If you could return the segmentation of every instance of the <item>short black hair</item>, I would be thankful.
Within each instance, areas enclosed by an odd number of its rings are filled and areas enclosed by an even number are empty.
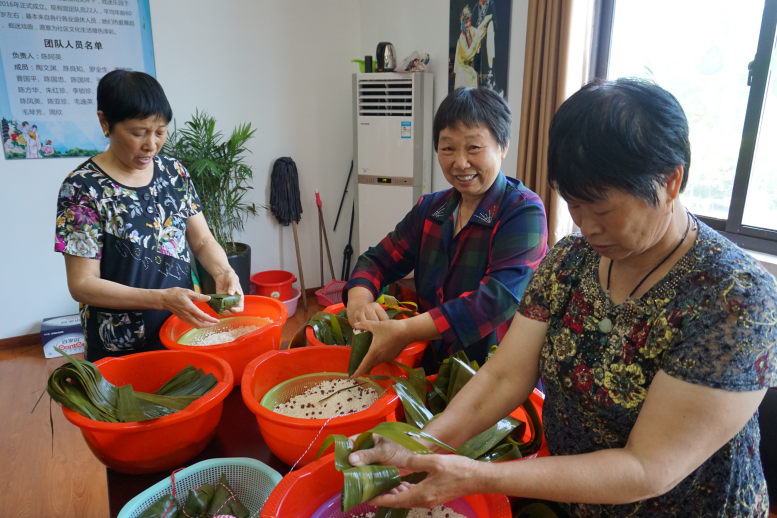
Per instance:
[[[153,77],[143,72],[117,69],[103,76],[98,85],[97,92],[97,109],[103,113],[111,130],[116,123],[135,118],[143,119],[154,116],[162,118],[169,123],[173,117],[173,112],[160,83]]]
[[[454,90],[443,100],[438,109],[433,122],[433,142],[435,151],[438,151],[438,142],[441,131],[447,128],[453,128],[461,124],[467,127],[482,126],[488,128],[501,148],[505,150],[511,136],[512,117],[510,108],[506,101],[492,89],[482,88],[462,88]]]
[[[548,160],[548,182],[566,199],[575,199],[589,202],[604,199],[608,188],[620,189],[655,206],[658,202],[657,186],[666,184],[667,179],[679,166],[683,166],[682,192],[687,184],[691,159],[688,122],[681,105],[672,94],[650,81],[633,78],[621,78],[613,81],[595,80],[587,84],[563,103],[552,120],[549,133]]]

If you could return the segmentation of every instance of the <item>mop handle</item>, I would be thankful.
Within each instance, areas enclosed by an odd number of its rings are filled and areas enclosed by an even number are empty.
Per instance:
[[[319,208],[319,210],[322,206],[322,202],[320,198],[319,192],[316,190],[315,194],[316,198],[316,203]]]

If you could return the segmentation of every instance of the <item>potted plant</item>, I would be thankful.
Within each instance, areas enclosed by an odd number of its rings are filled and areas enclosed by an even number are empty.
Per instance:
[[[235,128],[228,140],[224,141],[222,133],[215,130],[216,120],[205,112],[197,112],[180,130],[175,126],[163,148],[163,153],[179,160],[188,170],[201,201],[204,215],[212,234],[225,251],[230,264],[239,277],[243,293],[249,294],[251,251],[249,245],[235,241],[248,218],[256,215],[257,205],[244,199],[246,194],[252,188],[251,183],[253,176],[251,167],[244,162],[245,152],[250,152],[245,146],[255,133],[250,124],[242,124]],[[197,273],[203,293],[216,293],[215,281],[195,259]]]

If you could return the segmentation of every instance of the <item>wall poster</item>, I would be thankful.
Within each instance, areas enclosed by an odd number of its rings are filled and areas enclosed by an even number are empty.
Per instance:
[[[155,69],[149,8],[149,0],[0,0],[0,121],[2,133],[3,154],[6,160],[17,159],[92,156],[105,150],[109,141],[102,133],[96,114],[96,92],[99,79],[116,68],[141,71],[155,76]]]
[[[497,91],[503,98],[507,99],[512,0],[450,0],[449,59],[449,92],[461,87],[474,87],[485,86]]]

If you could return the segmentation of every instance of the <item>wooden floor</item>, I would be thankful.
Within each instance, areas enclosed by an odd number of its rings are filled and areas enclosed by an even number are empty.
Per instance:
[[[90,452],[78,428],[67,421],[60,408],[45,395],[33,414],[31,411],[41,393],[45,390],[48,377],[52,371],[65,362],[65,358],[45,359],[40,345],[0,352],[0,447],[0,458],[3,467],[0,471],[0,486],[3,490],[3,503],[0,509],[0,518],[104,518],[109,516],[106,474],[105,468]],[[283,339],[288,340],[301,325],[320,308],[312,299],[307,313],[303,311],[301,301],[296,314],[288,320],[283,330]],[[50,415],[53,422],[53,442],[51,432]]]
[[[104,518],[109,516],[106,474],[105,468],[90,452],[78,429],[67,421],[59,407],[44,396],[34,413],[30,413],[41,392],[45,390],[48,377],[55,368],[64,363],[64,359],[45,359],[40,345],[0,352],[0,458],[3,467],[0,471],[0,488],[4,489],[0,518]],[[283,330],[283,339],[288,341],[306,320],[321,308],[312,302],[305,313],[300,305],[296,314],[288,320]],[[53,445],[51,431],[50,416],[53,420]],[[770,513],[770,518],[777,518],[777,514]]]

